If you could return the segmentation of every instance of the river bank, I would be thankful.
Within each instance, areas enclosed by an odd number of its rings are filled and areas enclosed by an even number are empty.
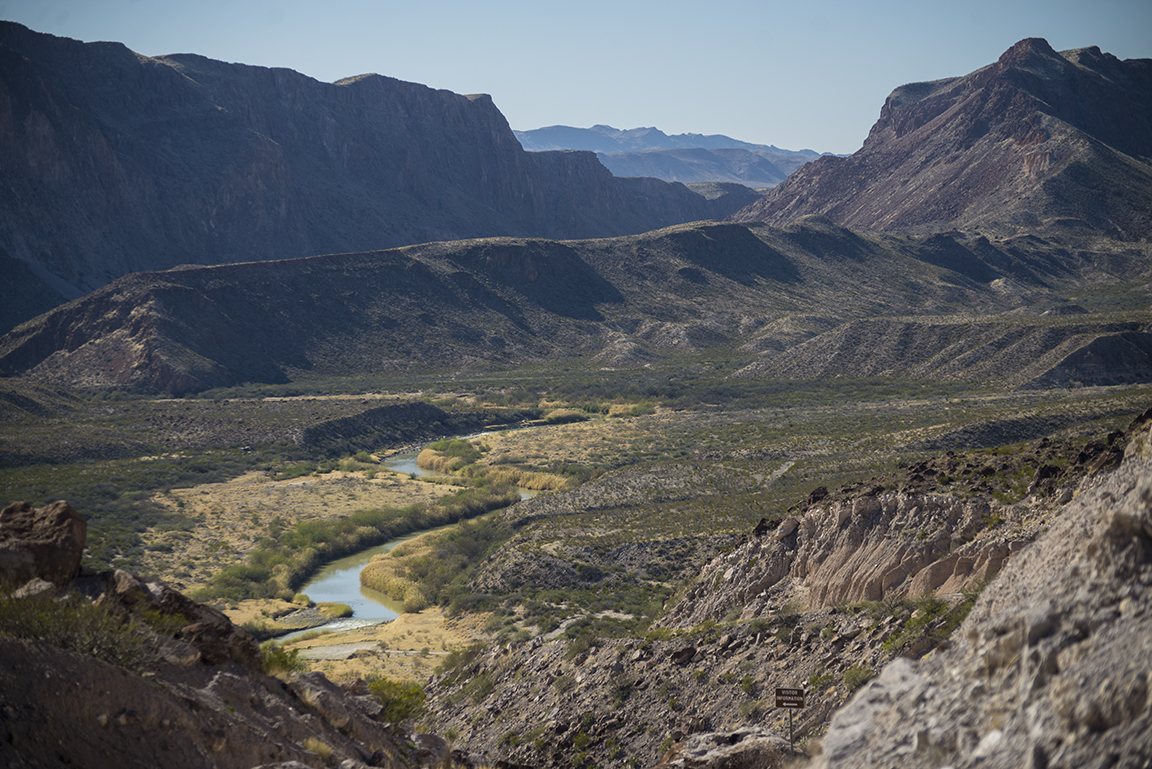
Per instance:
[[[286,642],[284,647],[298,650],[308,669],[323,672],[332,680],[347,680],[381,675],[396,680],[426,681],[446,654],[453,650],[464,648],[485,638],[482,628],[488,614],[471,614],[448,619],[439,607],[432,607],[417,613],[402,614],[393,621],[338,633],[325,633]]]

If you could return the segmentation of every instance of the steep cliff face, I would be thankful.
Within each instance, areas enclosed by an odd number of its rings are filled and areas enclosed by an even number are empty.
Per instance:
[[[933,594],[956,596],[993,577],[1047,529],[1056,511],[1083,488],[1097,481],[1102,471],[1119,464],[1127,445],[1146,432],[1151,413],[1145,412],[1126,430],[1083,444],[1042,440],[1026,449],[1012,451],[982,450],[930,458],[885,477],[843,487],[830,493],[822,487],[787,517],[761,523],[753,536],[708,563],[695,585],[659,622],[669,627],[686,628],[736,612],[745,619],[774,616],[791,600],[815,610]]]
[[[897,660],[834,716],[814,767],[906,766],[1013,767],[1145,766],[1152,757],[1152,714],[1147,673],[1152,661],[1152,615],[1148,612],[1152,565],[1152,464],[1132,457],[1107,480],[1066,507],[1046,536],[1013,561],[983,595],[954,637],[953,647],[922,660]]]
[[[862,148],[849,158],[823,157],[804,167],[761,200],[732,217],[739,221],[758,220],[781,224],[803,215],[822,213],[844,226],[879,228],[980,228],[1007,231],[1046,229],[1066,233],[1097,231],[1137,241],[1152,233],[1152,165],[1152,60],[1120,60],[1093,47],[1057,53],[1042,39],[1026,39],[1013,46],[995,63],[966,76],[903,86],[891,93]]]
[[[590,153],[526,154],[489,96],[464,96],[372,74],[324,84],[289,70],[228,64],[193,55],[145,58],[116,43],[85,43],[36,33],[11,22],[0,26],[0,171],[5,193],[0,209],[0,252],[41,267],[86,292],[128,272],[169,268],[181,264],[215,264],[363,250],[438,240],[495,235],[531,235],[557,238],[596,237],[643,232],[673,223],[725,216],[749,200],[708,200],[679,184],[615,180]]]

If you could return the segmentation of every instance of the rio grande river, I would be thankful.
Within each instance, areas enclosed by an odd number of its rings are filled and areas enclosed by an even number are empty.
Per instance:
[[[326,624],[323,630],[342,631],[393,620],[402,612],[402,602],[394,601],[382,593],[362,586],[360,582],[360,572],[374,556],[387,552],[405,542],[427,533],[442,530],[454,524],[412,533],[358,553],[329,563],[309,582],[300,590],[316,603],[328,602],[346,604],[353,608],[353,616]],[[436,475],[417,466],[415,453],[395,455],[383,461],[383,467],[403,474]],[[279,640],[284,641],[318,629],[318,627],[282,636]],[[521,499],[526,498],[536,493],[521,489]]]

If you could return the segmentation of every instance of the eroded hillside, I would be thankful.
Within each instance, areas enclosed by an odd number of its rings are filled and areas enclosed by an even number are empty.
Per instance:
[[[623,238],[568,242],[504,239],[436,243],[387,251],[135,274],[25,324],[0,339],[0,372],[64,386],[178,394],[248,382],[274,383],[413,372],[478,371],[562,358],[613,368],[637,368],[687,355],[742,355],[751,365],[746,371],[799,380],[827,375],[956,378],[1016,385],[1032,381],[1103,383],[1146,381],[1147,365],[1139,361],[1095,371],[1066,364],[1069,357],[1102,338],[1142,333],[1147,317],[1146,292],[1140,288],[1150,268],[1145,245],[1112,244],[1106,260],[1037,239],[992,240],[956,234],[923,239],[854,232],[816,216],[781,228],[700,222]],[[1083,316],[1035,317],[1070,303],[1071,297],[1087,305]],[[847,345],[853,358],[848,360],[835,349]]]
[[[479,754],[529,764],[560,765],[575,755],[577,761],[642,765],[719,766],[725,745],[743,761],[774,767],[784,760],[788,715],[773,705],[772,692],[778,685],[807,689],[807,702],[793,726],[813,753],[829,718],[850,696],[895,659],[882,681],[905,689],[906,661],[952,645],[953,632],[975,606],[980,618],[989,615],[986,603],[1018,595],[1022,584],[1040,585],[1036,558],[1014,565],[1034,548],[1083,548],[1051,528],[1067,528],[1065,516],[1114,515],[1099,487],[1151,476],[1141,453],[1152,414],[1146,413],[1123,432],[1086,443],[1041,441],[1026,449],[949,454],[920,462],[892,474],[813,493],[806,503],[765,521],[702,568],[647,632],[623,638],[598,637],[594,632],[556,632],[533,641],[460,655],[432,688],[435,722]],[[872,765],[855,752],[862,742],[881,744],[884,738],[864,737],[847,726],[829,736],[833,758],[848,765]],[[930,762],[942,750],[971,754],[977,738],[932,736],[937,753],[916,743],[915,754]],[[1138,737],[1138,705],[1113,723],[1124,725],[1127,751],[1152,748]],[[884,706],[857,698],[845,713],[867,710],[869,719]],[[1003,491],[1019,484],[1023,467],[1026,492],[1011,504]],[[1058,729],[1045,734],[1047,755],[1053,740],[1072,739]],[[1130,459],[1122,474],[1111,477],[1127,450]],[[1104,589],[1124,593],[1115,576]],[[990,583],[1000,598],[980,598]],[[1017,664],[1000,654],[995,667]]]

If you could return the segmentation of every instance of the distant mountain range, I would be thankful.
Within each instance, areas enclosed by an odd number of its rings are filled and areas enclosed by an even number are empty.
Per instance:
[[[690,149],[739,149],[774,152],[784,155],[796,155],[810,160],[819,157],[819,153],[809,150],[794,152],[769,145],[756,144],[742,141],[723,135],[706,135],[691,133],[669,135],[654,127],[619,129],[604,125],[596,125],[588,129],[557,125],[538,129],[513,131],[526,151],[573,150],[586,150],[599,153],[636,152],[655,150]]]
[[[0,269],[23,300],[0,309],[0,331],[128,273],[193,264],[217,264],[386,248],[421,242],[501,235],[555,238],[605,237],[646,231],[681,222],[724,217],[757,198],[744,187],[709,187],[706,194],[656,180],[614,178],[590,152],[525,153],[490,97],[460,95],[372,74],[326,84],[289,70],[229,64],[194,55],[144,57],[115,42],[88,43],[37,33],[11,21],[0,23]]]
[[[1027,232],[1063,237],[1090,237],[1100,234],[1127,241],[1142,241],[1152,236],[1152,59],[1122,61],[1093,47],[1057,53],[1042,39],[1023,39],[995,62],[966,76],[902,86],[891,93],[861,150],[847,158],[822,156],[731,219],[784,224],[800,216],[820,214],[848,227],[934,231],[962,229],[1004,234]]]
[[[1042,40],[1024,40],[990,66],[964,77],[894,90],[864,147],[849,158],[822,157],[800,169],[763,198],[738,185],[685,186],[648,179],[613,179],[589,151],[524,153],[487,98],[467,98],[374,76],[327,86],[287,71],[240,67],[188,56],[144,60],[120,47],[71,46],[69,56],[120,65],[102,72],[127,84],[90,97],[92,116],[46,98],[46,81],[28,77],[10,99],[56,111],[12,110],[6,130],[20,130],[19,177],[0,177],[21,195],[43,194],[37,208],[9,206],[1,233],[11,244],[55,237],[97,264],[92,243],[127,242],[136,261],[149,251],[123,238],[127,231],[177,244],[151,261],[172,269],[129,275],[22,325],[0,339],[0,372],[59,385],[179,393],[226,385],[398,371],[482,369],[564,357],[623,368],[716,348],[750,360],[740,375],[791,379],[861,376],[980,381],[1017,388],[1152,381],[1152,337],[1147,297],[1152,273],[1152,133],[1152,61],[1120,61],[1093,48],[1057,54]],[[451,222],[578,232],[644,221],[737,197],[732,188],[760,201],[739,212],[740,223],[696,222],[609,239],[479,238],[286,260],[204,267],[170,264],[216,238],[209,224],[233,234],[203,258],[294,256],[281,226],[310,244],[353,242],[386,233],[428,233]],[[144,221],[132,231],[107,200],[126,202]],[[386,216],[372,190],[416,218],[412,223]],[[157,132],[181,143],[188,157],[151,138]],[[198,158],[224,176],[219,180],[189,165]],[[373,130],[405,140],[394,153]],[[47,213],[46,199],[77,207]],[[327,172],[354,191],[332,190]],[[68,59],[63,71],[84,73],[84,67]],[[170,88],[137,88],[154,78]],[[39,186],[27,186],[35,160]],[[377,165],[370,175],[351,161]]]
[[[596,152],[601,162],[617,177],[644,176],[685,183],[700,182],[733,182],[760,188],[777,185],[800,166],[822,156],[813,150],[789,151],[770,145],[753,144],[722,135],[683,134],[669,135],[653,127],[618,129],[603,124],[588,129],[560,126],[514,132],[524,149],[532,152],[562,150],[586,150]]]

